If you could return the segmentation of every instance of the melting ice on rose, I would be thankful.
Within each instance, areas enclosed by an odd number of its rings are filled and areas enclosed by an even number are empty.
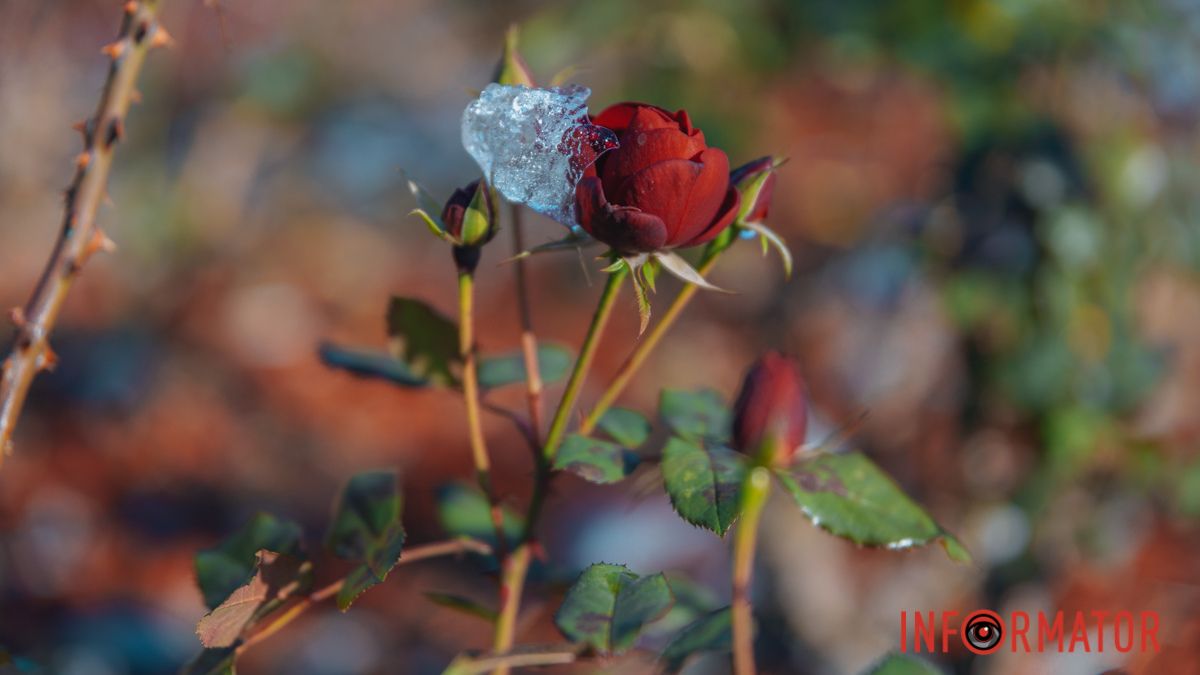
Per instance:
[[[575,188],[585,170],[602,153],[618,146],[615,132],[589,123],[586,102],[591,90],[578,85],[556,88],[538,88],[491,84],[464,111],[462,122],[462,144],[480,167],[485,177],[509,201],[523,204],[569,227],[577,226],[574,214]]]

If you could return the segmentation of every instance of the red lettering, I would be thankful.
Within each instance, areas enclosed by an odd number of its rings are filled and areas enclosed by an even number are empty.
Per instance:
[[[958,633],[958,629],[953,627],[956,622],[952,621],[952,618],[957,617],[959,613],[956,611],[944,611],[941,618],[942,624],[942,649],[943,653],[949,653],[949,637]]]
[[[923,613],[919,612],[914,613],[915,624],[914,627],[914,652],[921,652],[923,639],[925,644],[925,651],[931,653],[934,651],[935,629],[936,620],[934,611],[928,613],[928,624],[925,623]]]
[[[1076,645],[1081,643],[1083,647],[1083,652],[1090,652],[1090,646],[1087,625],[1083,611],[1076,611],[1071,639],[1067,649],[1068,653],[1075,653],[1076,649]]]
[[[1126,653],[1132,650],[1134,641],[1133,632],[1133,618],[1131,613],[1127,611],[1118,611],[1115,616],[1113,621],[1114,641],[1114,645],[1118,652]],[[1125,642],[1122,647],[1122,624],[1124,624],[1124,630]]]
[[[1098,647],[1097,651],[1100,653],[1104,653],[1104,626],[1106,617],[1108,617],[1110,613],[1107,611],[1093,610],[1091,613],[1096,620],[1098,633]]]
[[[1142,652],[1147,652],[1147,641],[1153,642],[1153,650],[1156,654],[1160,651],[1160,647],[1157,637],[1159,626],[1159,620],[1157,612],[1149,611],[1145,611],[1141,613],[1142,622],[1141,639],[1141,648]]]
[[[1028,613],[1019,611],[1012,613],[1010,621],[1012,636],[1012,649],[1014,653],[1017,651],[1017,639],[1019,636],[1024,647],[1024,652],[1028,654],[1031,650],[1027,637],[1031,622]]]
[[[1046,642],[1057,639],[1057,651],[1063,652],[1064,630],[1064,620],[1062,612],[1060,611],[1054,614],[1054,620],[1052,624],[1047,622],[1047,618],[1044,612],[1038,612],[1038,619],[1039,624],[1038,637],[1038,651],[1042,652],[1046,651]]]

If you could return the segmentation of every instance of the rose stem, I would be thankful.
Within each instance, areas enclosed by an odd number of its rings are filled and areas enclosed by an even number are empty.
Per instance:
[[[770,477],[768,468],[757,466],[750,471],[743,483],[741,493],[740,518],[735,535],[732,581],[732,628],[734,669],[735,675],[754,675],[755,669],[752,608],[749,594],[752,576],[758,530],[762,512],[770,490]]]
[[[562,398],[559,403],[547,439],[540,456],[536,481],[525,521],[521,543],[508,558],[502,574],[501,605],[494,636],[494,650],[498,653],[508,652],[512,647],[515,636],[515,626],[524,585],[532,555],[531,547],[533,535],[549,485],[554,456],[564,435],[569,415],[592,363],[602,334],[610,316],[623,281],[628,274],[628,268],[623,266],[610,274],[599,301]],[[500,666],[494,672],[502,674],[508,672],[507,666]]]
[[[486,443],[482,429],[474,338],[474,291],[473,274],[468,271],[459,271],[459,310],[460,316],[459,339],[459,349],[463,364],[462,387],[466,408],[470,442],[477,481],[491,508],[491,516],[496,534],[496,547],[498,559],[502,562],[507,554],[502,512],[491,481],[490,462]]]
[[[514,267],[520,324],[522,332],[521,341],[525,367],[529,413],[535,443],[540,442],[542,423],[542,398],[543,384],[540,373],[537,339],[533,329],[531,308],[526,270],[526,261],[521,256],[515,260]],[[511,203],[510,208],[514,256],[524,252],[523,225],[519,206]]]
[[[112,244],[95,224],[98,206],[106,197],[106,187],[116,145],[123,135],[124,121],[132,101],[137,98],[136,83],[148,49],[169,44],[171,38],[157,23],[158,0],[131,0],[123,5],[124,14],[117,39],[102,50],[112,61],[95,114],[79,126],[84,138],[84,150],[77,156],[75,174],[66,192],[64,219],[61,230],[50,257],[25,308],[12,313],[17,330],[9,356],[5,359],[0,377],[0,463],[10,450],[14,429],[32,380],[38,372],[51,368],[56,360],[47,341],[72,283],[89,257],[98,250],[111,248]]]
[[[245,640],[236,650],[239,654],[255,644],[262,642],[282,629],[314,605],[336,596],[344,585],[345,579],[340,579],[312,593]],[[485,543],[467,537],[441,542],[436,542],[411,548],[404,552],[397,565],[407,564],[435,557],[471,552],[483,555],[491,554],[493,549]]]
[[[595,406],[582,422],[578,432],[585,435],[591,432],[599,421],[625,389],[645,360],[667,332],[698,290],[697,286],[689,283],[684,286],[665,312],[663,316],[644,338],[640,340],[619,369],[615,377],[602,394]],[[708,273],[725,247],[715,247],[710,245],[706,250],[698,268],[699,272],[703,275]]]

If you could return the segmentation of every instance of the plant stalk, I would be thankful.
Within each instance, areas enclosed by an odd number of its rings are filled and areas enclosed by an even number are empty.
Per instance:
[[[542,398],[543,388],[538,357],[538,345],[532,322],[532,312],[527,278],[526,262],[523,257],[517,257],[514,263],[514,272],[521,330],[521,343],[526,376],[526,384],[530,423],[536,443],[540,443],[543,420]],[[524,245],[523,225],[519,205],[511,203],[510,208],[514,255],[518,256],[525,250]]]
[[[769,494],[771,483],[769,469],[757,465],[750,472],[742,484],[740,514],[734,541],[732,585],[732,632],[734,669],[735,675],[754,675],[755,668],[752,607],[750,597],[750,592],[759,525],[763,508]]]
[[[66,192],[64,217],[59,237],[26,307],[12,312],[16,333],[10,353],[4,361],[0,375],[0,463],[11,450],[13,433],[31,383],[37,373],[52,368],[56,358],[47,342],[70,288],[85,263],[95,252],[112,248],[112,244],[96,225],[96,215],[100,204],[106,199],[108,178],[116,146],[124,134],[124,123],[131,104],[137,96],[136,83],[149,48],[170,44],[170,37],[157,22],[158,0],[133,0],[124,4],[122,21],[117,39],[102,50],[112,61],[95,113],[78,127],[84,138],[84,150],[77,156],[74,176]]]

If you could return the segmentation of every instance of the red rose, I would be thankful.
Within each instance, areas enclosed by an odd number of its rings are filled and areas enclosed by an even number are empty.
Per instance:
[[[664,109],[640,103],[621,103],[608,108],[595,117],[592,123],[611,129],[618,134],[620,147],[601,156],[576,187],[576,218],[587,233],[621,253],[640,253],[702,244],[711,240],[733,222],[739,208],[739,192],[730,184],[728,156],[721,150],[708,147],[701,131],[693,127],[685,110],[671,114]]]
[[[789,465],[796,451],[804,442],[807,424],[807,394],[797,364],[791,359],[772,351],[759,359],[748,372],[734,406],[733,440],[735,448],[747,454],[753,454],[763,451],[775,453],[769,462],[776,465]],[[770,447],[764,447],[764,443],[771,443]]]

